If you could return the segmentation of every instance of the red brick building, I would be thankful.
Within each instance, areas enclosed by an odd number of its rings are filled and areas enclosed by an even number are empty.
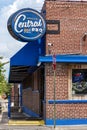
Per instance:
[[[46,0],[44,6],[42,10],[42,12],[45,16],[47,26],[45,39],[43,43],[44,43],[45,49],[45,54],[43,55],[39,55],[38,59],[39,67],[36,67],[36,69],[32,68],[32,73],[30,73],[30,66],[20,66],[18,69],[17,66],[14,68],[11,67],[10,82],[17,82],[21,83],[22,87],[22,107],[24,112],[31,115],[32,116],[36,117],[40,117],[44,120],[46,125],[53,125],[54,123],[57,125],[83,124],[87,124],[87,2],[83,1],[68,1],[50,0]],[[56,70],[53,70],[53,56],[55,53],[56,61]],[[12,73],[13,69],[14,70],[18,73],[16,75]],[[30,57],[27,58],[30,60]]]
[[[84,59],[87,54],[87,41],[86,37],[87,27],[87,2],[83,2],[79,1],[78,2],[72,1],[61,1],[63,2],[56,0],[47,0],[46,3],[46,21],[49,23],[50,20],[50,24],[47,24],[47,30],[51,30],[50,33],[46,34],[46,54],[49,54],[48,50],[49,50],[48,42],[53,44],[53,46],[50,46],[50,50],[52,55],[55,53],[57,55],[56,58],[57,63],[56,72],[55,85],[56,111],[56,124],[72,124],[87,123],[87,112],[87,89],[82,83],[81,85],[81,81],[86,82],[86,74],[87,70],[86,59]],[[54,89],[54,85],[53,81],[54,79],[52,67],[52,62],[51,64],[49,58],[48,60],[49,63],[45,63],[45,72],[46,78],[45,82],[46,86],[46,118],[47,124],[53,123],[52,121],[54,120],[53,116],[54,110],[54,92],[53,94]],[[80,74],[84,75],[81,80],[78,78],[82,75]],[[76,77],[75,77],[77,73],[81,75]],[[43,58],[44,62],[46,62],[45,58]],[[58,22],[60,22],[60,24],[58,27]],[[54,33],[53,35],[52,31],[53,29]],[[81,90],[80,86],[81,87],[83,88]],[[59,30],[58,34],[57,30]],[[58,59],[58,55],[60,56]]]

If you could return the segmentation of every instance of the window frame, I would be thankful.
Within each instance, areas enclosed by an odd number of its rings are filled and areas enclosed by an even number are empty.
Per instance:
[[[86,100],[87,98],[87,94],[72,94],[72,70],[75,69],[87,69],[87,65],[85,64],[68,64],[68,99],[71,100],[83,100],[81,99]]]

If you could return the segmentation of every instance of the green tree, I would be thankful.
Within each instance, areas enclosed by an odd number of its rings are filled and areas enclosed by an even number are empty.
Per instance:
[[[6,94],[4,95],[8,96],[10,94],[11,88],[12,85],[8,83],[5,76],[5,71],[7,70],[4,69],[4,65],[8,63],[9,62],[6,62],[2,63],[1,59],[2,61],[3,57],[0,57],[0,95]]]

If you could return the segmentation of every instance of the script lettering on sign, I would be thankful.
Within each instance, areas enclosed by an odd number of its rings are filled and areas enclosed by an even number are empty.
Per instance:
[[[23,32],[23,31],[27,33],[29,32],[33,33],[31,32],[42,32],[42,23],[41,19],[37,20],[31,19],[32,20],[28,19],[27,18],[26,16],[22,14],[22,15],[19,16],[16,20],[14,26],[14,28],[17,33],[19,33]],[[21,23],[20,20],[20,19],[22,19]],[[19,27],[19,31],[18,29]]]

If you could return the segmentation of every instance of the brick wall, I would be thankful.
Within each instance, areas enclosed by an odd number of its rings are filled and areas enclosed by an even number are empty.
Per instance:
[[[87,118],[87,104],[57,104],[56,107],[56,119],[60,118],[58,119],[62,119],[66,118],[64,119],[71,118],[69,119],[74,118],[72,119],[77,118],[77,119],[81,118],[79,119],[83,118]],[[55,116],[53,115],[54,113],[54,106],[52,105],[47,105],[46,109],[47,107],[47,113],[46,118],[51,118],[51,119]]]
[[[56,86],[55,84],[56,88],[56,99],[59,100],[64,99],[62,100],[67,99],[68,99],[68,69],[67,65],[59,64],[57,65],[56,74],[55,82]],[[50,64],[46,66],[46,94],[47,98],[46,96],[47,101],[49,98],[50,100],[53,99],[53,95],[54,83],[54,76],[52,68],[52,64]]]
[[[19,91],[18,84],[14,84],[14,85],[11,90],[11,103],[15,104],[13,105],[15,106],[19,106]]]
[[[64,64],[57,64],[56,73],[55,81],[55,85],[56,91],[55,89],[56,100],[68,100],[68,65]],[[52,104],[51,106],[48,102],[48,100],[54,100],[54,75],[52,67],[52,64],[47,64],[46,67],[45,71],[46,75],[46,106],[47,104],[46,109],[46,114],[47,112],[46,118],[51,118],[53,117],[53,113],[54,109]],[[56,105],[56,109],[58,110],[55,112],[59,113],[58,111],[60,111],[62,106],[60,105]],[[58,114],[55,115],[58,116]],[[60,115],[61,117],[61,114]]]
[[[87,3],[85,2],[65,2],[51,1],[47,1],[46,4],[46,20],[60,20],[60,34],[52,35],[47,34],[46,37],[46,43],[53,43],[53,46],[51,50],[52,54],[53,53],[55,49],[55,53],[57,54],[61,54],[74,53],[80,53],[87,54],[87,46],[85,43],[82,47],[81,43],[81,39],[83,35],[87,30]],[[46,46],[46,51],[48,51],[48,46]],[[56,26],[55,24],[55,28],[59,28]],[[49,24],[47,27],[49,28]]]
[[[84,41],[84,34],[87,30],[87,3],[85,2],[68,2],[50,1],[46,1],[46,20],[60,20],[60,34],[46,34],[46,54],[48,54],[48,43],[53,43],[53,46],[49,49],[51,49],[51,53],[52,55],[55,51],[56,54],[87,54],[87,40],[86,36]],[[69,80],[68,76],[69,72],[69,68],[68,64],[58,64],[57,62],[56,77],[55,81],[56,91],[56,100],[68,100],[69,98]],[[60,119],[67,118],[87,118],[87,108],[86,110],[87,104],[56,104],[56,118],[62,118]],[[46,118],[53,118],[53,112],[54,110],[53,105],[49,104],[48,101],[49,100],[53,100],[53,88],[54,82],[53,84],[54,77],[53,75],[52,64],[46,64],[45,68],[46,80]],[[51,28],[52,30],[53,25],[47,25],[47,28]],[[57,30],[58,27],[55,25],[54,29]]]

